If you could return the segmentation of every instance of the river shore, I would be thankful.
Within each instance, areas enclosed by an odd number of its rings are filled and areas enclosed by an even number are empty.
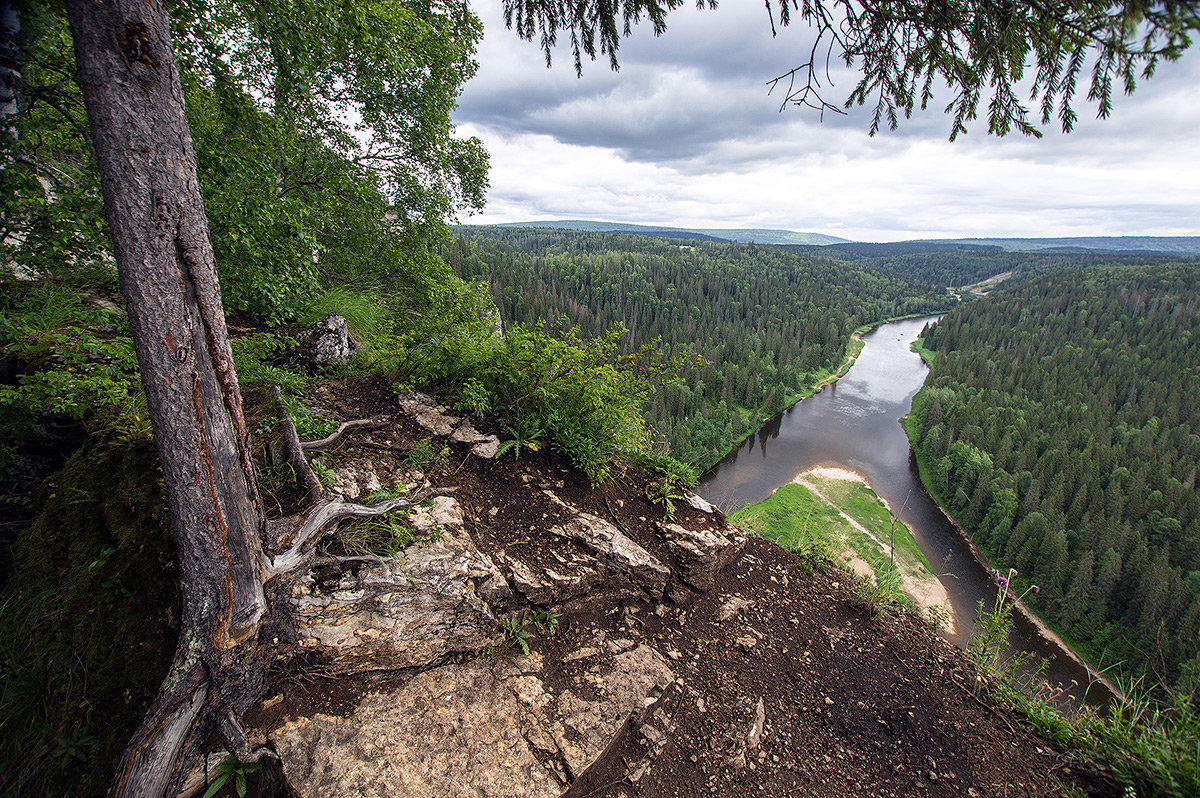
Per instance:
[[[1125,701],[1126,697],[1123,691],[1094,666],[1076,653],[1063,638],[1047,625],[1020,597],[1010,593],[1008,599],[1020,614],[1038,633],[1047,642],[1054,646],[1065,656],[1087,672],[1094,683],[1100,685],[1107,693],[1105,700]],[[928,490],[922,481],[921,487],[931,502],[937,507],[976,561],[993,574],[999,574],[959,522],[953,518]],[[1094,695],[1093,689],[1094,685],[1080,686],[1085,688],[1085,696]]]
[[[817,481],[823,479],[856,482],[867,488],[894,518],[896,513],[888,501],[876,493],[865,476],[853,470],[841,467],[817,466],[796,475],[791,482],[804,487],[838,511],[844,520],[878,545],[885,556],[890,557],[892,553],[889,542],[851,516],[834,500],[825,494]],[[952,609],[948,592],[937,577],[923,567],[906,569],[901,567],[901,590],[910,598],[927,618],[935,614],[945,618],[946,631],[952,638],[958,634],[958,623]],[[842,553],[848,564],[856,573],[865,578],[876,578],[876,570],[864,560],[847,544]],[[917,573],[918,569],[928,576]]]

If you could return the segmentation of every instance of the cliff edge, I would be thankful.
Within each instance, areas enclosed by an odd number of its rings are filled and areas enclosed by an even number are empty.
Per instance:
[[[875,796],[1117,795],[1119,790],[1106,774],[1038,738],[1015,717],[977,697],[964,657],[913,616],[874,617],[855,605],[850,574],[834,569],[811,571],[785,550],[737,529],[698,496],[651,502],[650,477],[631,469],[597,488],[555,453],[524,447],[497,458],[501,443],[483,421],[464,418],[420,394],[396,397],[368,378],[315,385],[305,402],[331,419],[374,418],[321,456],[327,482],[348,501],[398,489],[430,495],[400,525],[347,525],[331,538],[331,550],[277,594],[304,617],[296,643],[305,654],[279,673],[266,701],[246,718],[255,735],[279,754],[290,790],[304,796]]]

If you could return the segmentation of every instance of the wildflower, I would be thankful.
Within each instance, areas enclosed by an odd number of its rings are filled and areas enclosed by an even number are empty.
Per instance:
[[[1007,589],[1009,585],[1009,578],[1002,576],[998,576],[996,579],[996,584],[1002,588]]]

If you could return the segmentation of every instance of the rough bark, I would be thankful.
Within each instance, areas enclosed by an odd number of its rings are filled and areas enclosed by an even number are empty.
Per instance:
[[[252,664],[256,633],[265,610],[262,547],[263,517],[249,456],[240,393],[234,372],[209,235],[166,11],[160,0],[68,0],[67,9],[117,263],[162,469],[180,560],[184,613],[182,633],[174,664],[153,707],[128,747],[112,790],[118,795],[163,795],[178,777],[179,757],[220,715],[252,699],[261,669]]]

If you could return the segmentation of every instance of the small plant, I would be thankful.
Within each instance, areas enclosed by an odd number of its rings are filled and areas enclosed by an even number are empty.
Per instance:
[[[368,505],[377,504],[397,499],[404,491],[405,486],[401,485],[391,489],[380,489],[369,494],[365,501]]]
[[[646,495],[651,502],[664,505],[664,517],[668,520],[673,520],[675,511],[674,502],[687,499],[668,476],[664,476],[647,486]]]
[[[69,735],[56,737],[56,748],[53,753],[63,767],[73,762],[85,763],[90,760],[95,753],[99,745],[99,741],[89,725],[76,725]]]
[[[463,384],[460,389],[458,401],[455,405],[456,409],[462,410],[478,415],[483,415],[491,409],[491,397],[486,387],[478,380],[474,378],[469,378]]]
[[[552,636],[557,631],[559,620],[552,610],[546,609],[536,609],[528,613],[524,612],[510,616],[501,620],[501,626],[510,645],[520,648],[525,655],[530,654],[530,641],[533,635],[529,627],[531,626],[539,632],[548,634]]]
[[[527,449],[534,452],[538,451],[541,446],[540,438],[543,432],[540,424],[523,418],[514,429],[511,425],[504,428],[511,437],[499,445],[496,456],[497,460],[511,450],[514,455],[514,459],[518,459],[522,449]]]
[[[546,609],[535,609],[530,614],[530,621],[539,631],[548,633],[552,635],[557,631],[559,620],[552,610]]]
[[[506,638],[512,646],[519,647],[526,656],[530,653],[530,646],[529,641],[532,635],[527,628],[528,620],[526,613],[521,613],[500,620]]]
[[[235,791],[241,798],[247,794],[247,774],[258,771],[262,764],[257,762],[243,763],[239,761],[233,755],[229,755],[216,766],[213,780],[201,798],[212,798],[232,779]]]
[[[415,541],[416,534],[413,528],[399,518],[393,517],[383,517],[349,525],[346,529],[338,531],[338,537],[346,551],[388,558],[396,557]]]
[[[873,581],[869,578],[860,580],[853,599],[857,605],[869,611],[873,616],[878,617],[894,614],[904,609],[909,604],[901,589],[902,579],[900,571],[896,569],[888,569],[877,573]]]
[[[302,440],[310,440],[323,438],[333,432],[338,427],[335,422],[321,417],[297,399],[286,395],[283,402],[296,428],[298,437]]]
[[[944,604],[936,604],[928,608],[927,615],[928,626],[931,636],[949,627],[951,615],[949,609]]]
[[[421,471],[427,470],[431,465],[444,467],[448,465],[450,452],[448,444],[443,443],[440,449],[435,448],[436,444],[432,437],[427,437],[414,444],[407,454],[406,461],[411,468]]]
[[[310,460],[310,465],[316,478],[327,491],[332,491],[339,485],[339,478],[336,472],[321,457],[317,457]]]

